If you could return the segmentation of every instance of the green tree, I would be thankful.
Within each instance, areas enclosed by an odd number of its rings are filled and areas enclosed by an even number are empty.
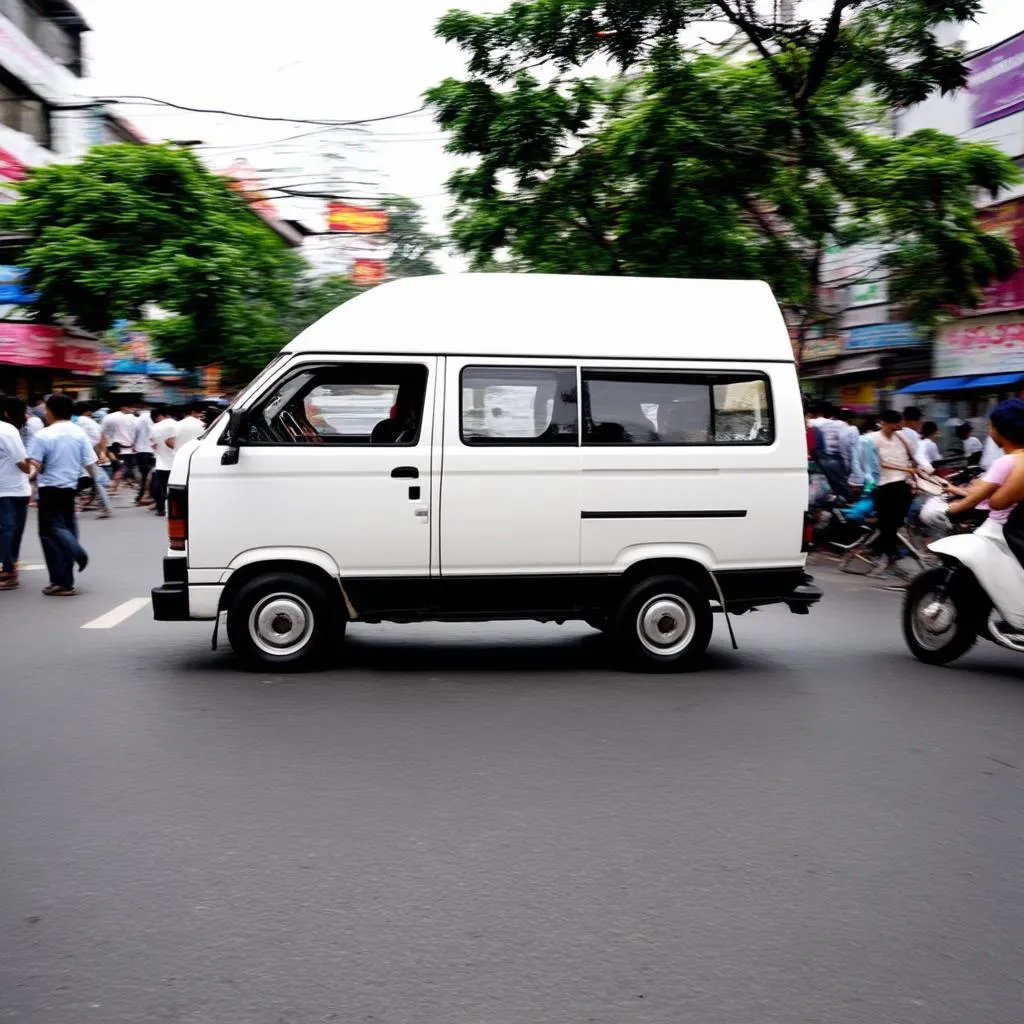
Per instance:
[[[871,241],[881,250],[892,296],[920,326],[932,330],[947,306],[972,306],[991,279],[1009,277],[1017,260],[1011,245],[978,230],[973,199],[981,190],[993,196],[1020,176],[1011,161],[987,146],[965,143],[929,130],[894,139],[885,130],[888,110],[962,87],[967,73],[959,52],[939,46],[933,30],[941,21],[970,19],[981,7],[978,0],[836,0],[825,20],[780,24],[745,0],[522,0],[500,14],[478,15],[454,10],[440,20],[437,33],[467,53],[468,78],[447,80],[427,93],[439,124],[450,133],[449,150],[473,160],[451,177],[453,243],[482,269],[503,256],[542,272],[766,278],[796,318],[800,334],[829,319],[818,298],[826,249]],[[713,53],[684,45],[682,31],[707,21],[726,21],[734,31],[730,44]],[[604,81],[582,71],[594,58],[614,61],[620,73]]]
[[[388,213],[388,240],[392,247],[388,262],[388,272],[391,277],[423,276],[436,274],[440,272],[430,257],[443,247],[441,239],[427,231],[421,208],[417,202],[407,197],[397,196],[383,201],[382,206]]]
[[[20,261],[28,268],[28,284],[41,294],[36,314],[43,321],[68,316],[88,330],[103,332],[119,319],[138,320],[149,303],[170,315],[146,323],[162,355],[186,367],[221,361],[230,369],[249,369],[282,344],[280,309],[288,302],[301,267],[298,257],[254,214],[223,177],[208,172],[191,152],[168,145],[108,145],[94,148],[81,162],[34,169],[20,187],[19,201],[0,211],[0,224],[6,230],[23,232],[33,236]]]

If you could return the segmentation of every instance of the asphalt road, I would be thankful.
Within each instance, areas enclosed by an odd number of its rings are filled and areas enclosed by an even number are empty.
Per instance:
[[[158,582],[163,526],[145,513],[128,508],[111,521],[83,524],[93,558],[76,599],[43,598],[44,573],[29,569],[22,589],[0,597],[0,1020],[39,1024],[262,1024],[340,1022],[467,1024],[863,1022],[867,1024],[1018,1024],[1024,1017],[1024,661],[986,645],[949,671],[921,667],[906,655],[897,628],[898,595],[830,578],[827,601],[807,619],[774,609],[736,620],[741,650],[732,652],[720,624],[706,669],[686,677],[643,677],[612,672],[601,638],[580,626],[355,627],[346,668],[314,676],[280,677],[240,673],[227,650],[211,653],[207,625],[153,623],[145,608],[114,629],[81,629]],[[33,537],[24,559],[40,561]]]

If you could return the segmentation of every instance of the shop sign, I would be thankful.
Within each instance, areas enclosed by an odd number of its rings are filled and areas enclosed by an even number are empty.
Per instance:
[[[0,180],[9,181],[22,181],[27,175],[27,166],[15,156],[5,149],[0,148]]]
[[[27,273],[27,269],[22,267],[7,265],[0,265],[0,304],[19,304],[24,305],[31,304],[37,301],[39,297],[38,293],[29,292],[24,288],[22,283]]]
[[[99,377],[103,372],[101,356],[98,348],[85,342],[68,338],[62,329],[55,326],[19,323],[0,323],[0,363],[31,368],[43,368]]]
[[[912,325],[906,321],[849,328],[844,333],[844,351],[863,351],[926,344],[926,339],[920,336]]]
[[[934,357],[934,371],[936,376],[951,376],[1019,371],[1024,372],[1024,321],[978,324],[965,321],[942,330],[935,344]]]
[[[869,281],[856,283],[851,286],[851,298],[850,305],[854,307],[883,304],[888,302],[887,283],[884,279],[879,281]]]
[[[831,334],[817,336],[811,335],[804,339],[802,354],[799,353],[803,362],[809,362],[836,358],[842,353],[842,340],[839,336]]]
[[[979,227],[988,233],[999,235],[1016,248],[1019,254],[1024,255],[1024,200],[1015,200],[991,209],[981,211],[978,216]],[[1024,265],[1005,282],[997,281],[984,289],[983,296],[976,309],[962,311],[967,315],[974,313],[992,313],[1024,308]]]
[[[328,206],[328,231],[355,234],[382,234],[388,232],[388,213],[384,210],[367,208],[347,203],[331,202]]]
[[[839,392],[839,404],[843,407],[859,413],[873,411],[877,408],[878,398],[878,391],[875,383],[868,382],[864,383],[854,383],[841,385]]]
[[[1024,33],[1020,33],[969,62],[968,90],[972,97],[971,126],[976,128],[1024,109]]]
[[[361,258],[354,260],[351,279],[355,285],[374,285],[383,282],[386,276],[386,262],[381,260]]]

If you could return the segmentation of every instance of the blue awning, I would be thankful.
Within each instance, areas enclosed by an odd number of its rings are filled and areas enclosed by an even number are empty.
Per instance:
[[[1024,372],[937,378],[917,382],[900,389],[896,394],[911,394],[934,393],[981,389],[996,390],[1018,384],[1024,381]]]

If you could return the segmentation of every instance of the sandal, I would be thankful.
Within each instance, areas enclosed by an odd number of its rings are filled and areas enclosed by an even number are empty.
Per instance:
[[[0,579],[0,591],[17,589],[19,585],[19,580],[15,577],[9,577],[4,579]]]
[[[54,586],[44,589],[43,593],[49,596],[60,596],[64,597],[77,596],[78,592],[76,588],[67,588]]]

